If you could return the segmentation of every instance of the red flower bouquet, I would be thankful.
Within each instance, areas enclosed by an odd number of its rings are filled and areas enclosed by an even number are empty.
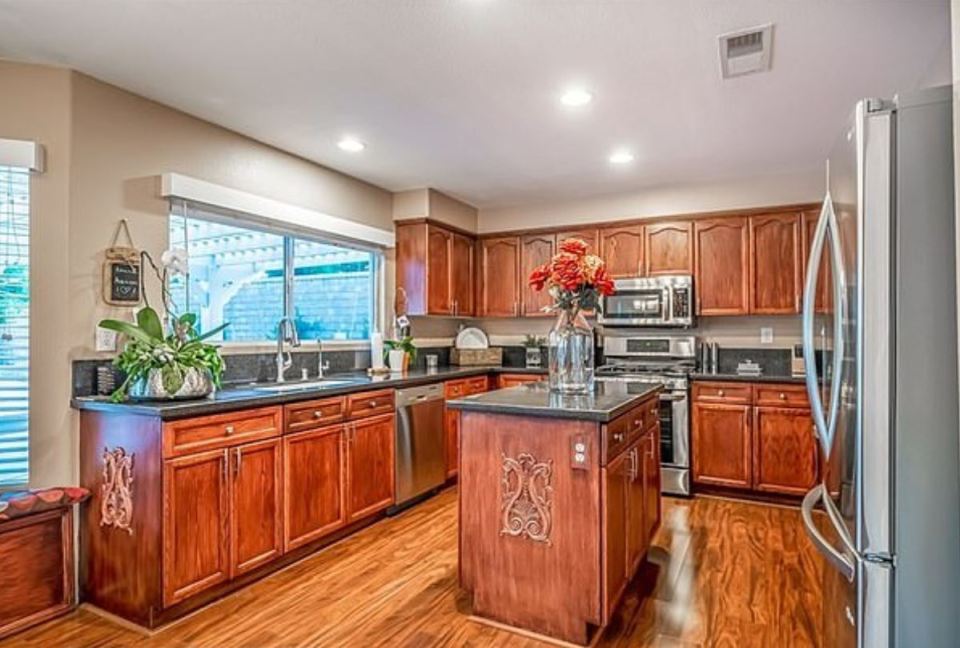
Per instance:
[[[547,289],[556,302],[550,310],[582,311],[599,310],[601,306],[601,297],[613,294],[615,286],[606,271],[604,261],[598,256],[587,254],[587,244],[582,240],[571,238],[560,242],[559,251],[548,263],[534,269],[529,278],[529,285],[536,291]]]

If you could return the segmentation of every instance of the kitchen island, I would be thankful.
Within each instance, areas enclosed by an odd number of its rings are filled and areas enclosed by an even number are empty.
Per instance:
[[[565,396],[551,393],[543,382],[490,392],[448,402],[448,407],[460,410],[459,561],[461,586],[471,595],[475,620],[581,646],[590,644],[610,620],[626,586],[641,565],[660,520],[660,481],[658,395],[663,386],[600,382],[591,396]]]

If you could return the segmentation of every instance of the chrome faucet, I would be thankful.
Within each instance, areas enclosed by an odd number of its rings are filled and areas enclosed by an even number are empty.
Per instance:
[[[317,353],[318,373],[318,379],[323,379],[325,371],[329,370],[330,367],[329,362],[323,362],[323,344],[321,339],[317,339],[317,343],[318,349]]]
[[[292,347],[300,347],[300,342],[295,323],[290,317],[284,316],[279,321],[277,327],[277,352],[276,361],[277,373],[276,382],[281,383],[285,382],[285,372],[290,369],[293,363],[292,356],[290,351],[284,351],[284,343],[289,342]]]

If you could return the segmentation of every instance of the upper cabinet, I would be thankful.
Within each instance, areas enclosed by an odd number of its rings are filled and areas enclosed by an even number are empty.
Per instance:
[[[521,281],[520,252],[520,238],[515,236],[482,239],[480,243],[480,316],[499,317],[517,317],[520,312],[520,289]]]
[[[702,316],[719,315],[740,315],[749,313],[749,228],[748,219],[744,217],[725,217],[698,220],[694,222],[695,258],[695,293],[697,305],[697,314]]]
[[[607,271],[611,278],[628,278],[640,276],[643,268],[643,226],[634,224],[607,227],[600,230],[600,255],[606,263]]]
[[[750,240],[750,312],[757,314],[788,314],[800,312],[801,308],[803,267],[802,251],[801,214],[789,213],[751,216],[749,220]]]
[[[475,238],[425,220],[396,222],[396,273],[397,289],[405,291],[408,315],[452,315],[475,316]]]
[[[520,276],[521,294],[521,312],[523,316],[542,316],[550,314],[544,311],[544,307],[551,306],[553,299],[546,290],[536,291],[529,286],[527,279],[535,268],[549,262],[555,253],[557,245],[557,237],[553,234],[535,234],[522,237],[521,242],[521,272]]]
[[[557,244],[567,239],[573,238],[584,241],[587,245],[587,252],[590,254],[598,254],[599,250],[599,230],[595,228],[561,231],[556,234],[556,238]]]
[[[673,222],[661,222],[644,225],[644,267],[646,276],[685,274],[692,274],[694,265],[693,242],[693,221],[677,221]]]

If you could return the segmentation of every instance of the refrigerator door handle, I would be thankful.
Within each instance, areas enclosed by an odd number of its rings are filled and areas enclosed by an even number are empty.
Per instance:
[[[802,518],[807,534],[816,548],[847,580],[852,582],[856,576],[855,566],[848,556],[830,544],[815,525],[813,518],[813,508],[823,499],[823,485],[821,484],[809,491],[802,501],[801,510]]]

